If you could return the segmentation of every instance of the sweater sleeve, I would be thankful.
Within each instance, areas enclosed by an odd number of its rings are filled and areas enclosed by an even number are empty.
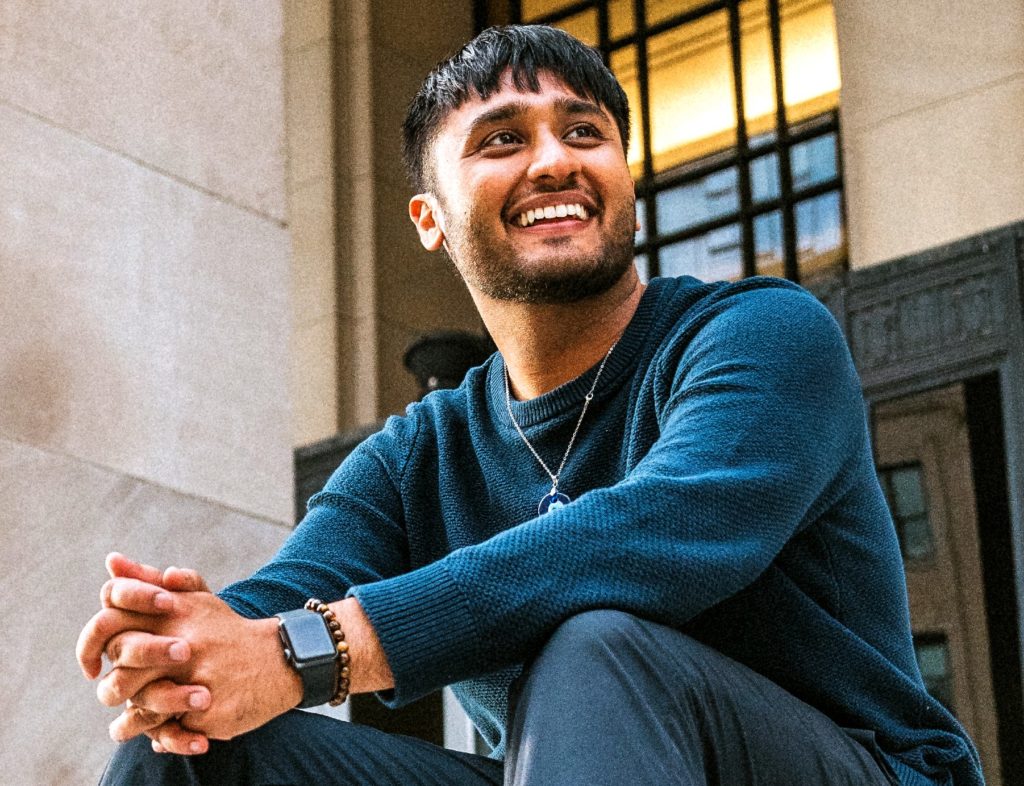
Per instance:
[[[566,507],[524,523],[407,574],[352,588],[378,633],[397,683],[388,703],[401,704],[442,685],[486,673],[530,657],[563,619],[591,608],[617,608],[676,627],[749,585],[767,568],[789,539],[843,493],[855,466],[863,461],[867,431],[859,383],[843,335],[829,312],[810,295],[797,289],[749,289],[712,305],[693,334],[679,339],[677,350],[658,353],[666,387],[658,417],[660,435],[647,455],[616,485],[588,492]]]
[[[272,560],[248,578],[225,587],[219,594],[238,613],[253,618],[267,617],[279,612],[301,607],[310,596],[332,601],[343,597],[352,585],[380,580],[409,570],[408,545],[403,523],[402,506],[395,479],[399,476],[413,440],[414,425],[407,418],[391,417],[381,431],[358,445],[333,474],[323,490],[310,499],[307,514],[292,533]]]

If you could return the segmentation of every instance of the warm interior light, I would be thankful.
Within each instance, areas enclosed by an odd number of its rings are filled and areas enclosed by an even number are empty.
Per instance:
[[[651,38],[649,44],[652,149],[655,170],[666,169],[735,144],[736,112],[731,54],[726,13],[720,12]],[[836,106],[840,84],[834,15],[829,0],[782,0],[781,11],[784,94],[790,121],[796,121]],[[775,96],[770,39],[764,2],[744,3],[741,48],[743,63],[745,117],[753,134],[774,128]],[[619,74],[630,94],[636,80],[635,61],[632,57]]]

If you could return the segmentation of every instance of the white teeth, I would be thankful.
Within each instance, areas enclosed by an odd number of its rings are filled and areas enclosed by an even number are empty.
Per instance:
[[[561,204],[548,206],[541,208],[530,209],[520,214],[516,220],[522,228],[529,226],[539,219],[546,219],[563,218],[569,216],[575,216],[584,221],[589,217],[586,208],[579,203],[572,204]]]

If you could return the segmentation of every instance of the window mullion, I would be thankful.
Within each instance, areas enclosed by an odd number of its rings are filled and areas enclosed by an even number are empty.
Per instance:
[[[781,40],[781,24],[779,0],[768,0],[769,8],[769,20],[775,88],[776,114],[776,150],[779,162],[782,203],[784,266],[786,277],[794,281],[798,281],[796,228],[787,118],[785,109]]]
[[[742,68],[742,42],[739,7],[739,0],[734,0],[728,7],[735,100],[737,117],[737,151],[738,181],[740,194],[741,234],[744,277],[754,275],[756,271],[753,221],[751,216],[752,198],[748,160],[749,146],[746,126]]]

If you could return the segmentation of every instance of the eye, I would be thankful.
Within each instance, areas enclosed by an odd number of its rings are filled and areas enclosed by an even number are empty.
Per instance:
[[[594,126],[590,124],[580,124],[569,130],[566,135],[566,139],[577,140],[600,140],[604,137],[599,130]]]
[[[482,148],[499,148],[519,144],[521,141],[520,137],[511,131],[498,131],[488,136],[481,145]]]

